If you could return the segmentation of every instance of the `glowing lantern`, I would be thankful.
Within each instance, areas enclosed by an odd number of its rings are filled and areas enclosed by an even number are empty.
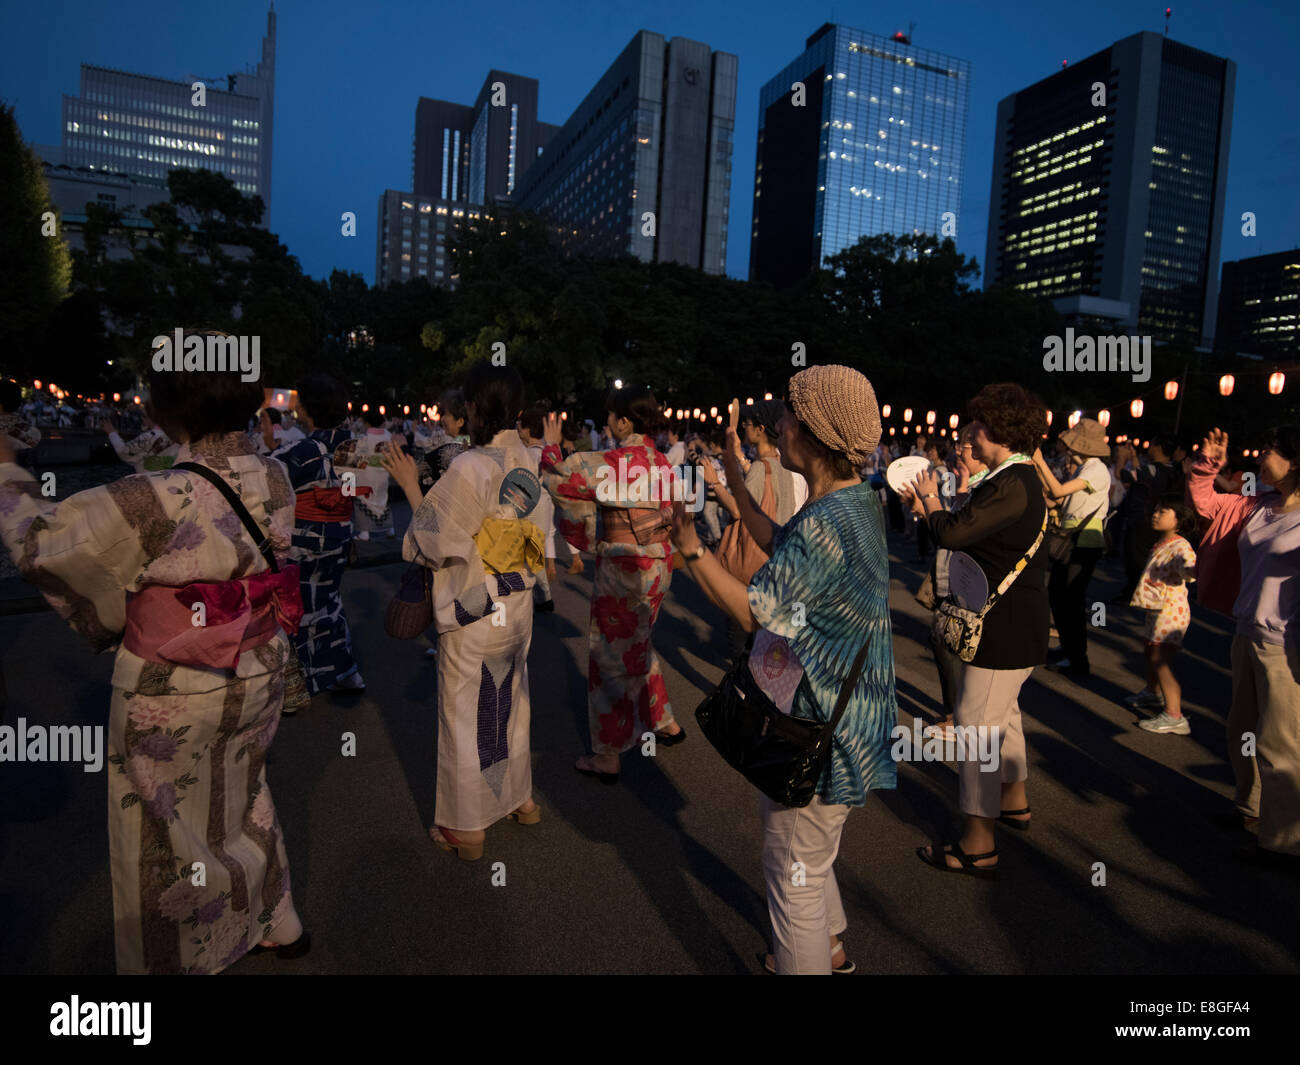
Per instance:
[[[882,417],[886,418],[890,417],[891,413],[891,407],[889,404],[885,404],[881,409]]]
[[[382,415],[385,415],[386,413],[384,405],[380,405],[378,408],[378,412]]]
[[[754,401],[752,397],[748,397],[746,400],[746,405],[753,405]]]
[[[1164,389],[1164,396],[1167,401],[1172,401],[1177,397],[1179,389],[1179,385],[1177,381],[1171,380],[1166,382]]]
[[[1049,409],[1046,413],[1046,421],[1049,428],[1053,422],[1053,412]]]
[[[119,392],[115,392],[113,395],[113,401],[116,403],[120,402],[121,397]]]
[[[1072,429],[1077,425],[1081,417],[1081,412],[1076,410],[1069,415],[1068,420],[1068,427]]]
[[[912,418],[912,408],[905,408],[903,416],[903,420],[906,422],[910,422]]]
[[[42,387],[42,382],[38,379],[34,381],[34,388],[39,391]]]
[[[422,403],[419,406],[419,410],[421,414],[424,414],[426,410],[426,405]]]
[[[141,400],[139,396],[138,395],[134,397],[134,402],[137,406],[141,404]]]
[[[1144,406],[1142,399],[1134,399],[1130,405],[1130,414],[1134,419],[1142,417]]]
[[[896,431],[895,427],[890,427],[889,432],[890,435],[892,436],[896,435]]]
[[[1099,411],[1097,421],[1104,427],[1108,427],[1110,420],[1110,414],[1109,410],[1102,409],[1104,410]]]
[[[926,424],[931,426],[935,424],[936,418],[936,412],[932,410],[927,412],[926,417]]]
[[[351,401],[348,401],[347,406],[347,408],[350,412],[353,408],[353,405]]]
[[[1253,458],[1258,458],[1260,454],[1259,450],[1253,450],[1251,454]]]
[[[956,414],[952,414],[949,419],[949,425],[951,429],[956,430],[959,423],[959,416]]]
[[[716,424],[721,425],[723,421],[721,414],[716,416]]]
[[[769,393],[765,393],[764,398],[767,402],[773,399],[772,393],[768,392]]]
[[[410,411],[409,405],[403,405],[403,411],[404,415],[409,415]]]
[[[1270,375],[1268,383],[1268,392],[1273,395],[1278,395],[1282,393],[1285,383],[1285,374],[1280,372],[1276,372]]]
[[[362,413],[366,413],[369,409],[368,404],[363,404],[361,408]]]
[[[909,431],[908,427],[905,425],[902,430],[903,434],[903,435],[907,435]]]
[[[672,418],[673,410],[670,406],[669,408],[665,408],[664,413],[664,418]]]
[[[1249,449],[1245,449],[1242,453],[1243,458],[1247,458],[1250,457],[1250,453]]]
[[[915,432],[920,433],[922,429],[922,426],[918,423],[915,427]]]
[[[1235,386],[1235,379],[1233,375],[1228,374],[1221,377],[1219,381],[1219,390],[1221,395],[1226,397],[1231,395]]]
[[[567,411],[561,413],[561,420],[563,421],[567,420]]]
[[[693,409],[692,416],[697,418],[701,416],[701,411],[698,407]]]
[[[709,413],[711,417],[718,417],[718,409],[716,406],[712,406]]]

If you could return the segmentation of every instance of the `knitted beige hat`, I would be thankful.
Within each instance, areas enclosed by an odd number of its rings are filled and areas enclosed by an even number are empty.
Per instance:
[[[866,377],[856,370],[842,365],[820,365],[804,369],[789,380],[788,391],[790,403],[797,417],[810,428],[820,442],[832,450],[844,452],[854,464],[862,464],[877,446],[882,434],[880,417],[874,390]]]

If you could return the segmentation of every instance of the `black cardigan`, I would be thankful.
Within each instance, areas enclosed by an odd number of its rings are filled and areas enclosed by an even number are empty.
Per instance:
[[[967,504],[957,512],[935,511],[929,515],[929,525],[937,543],[943,548],[965,552],[982,568],[991,596],[1039,534],[1046,506],[1034,465],[1025,463],[1010,466],[975,487]],[[1050,559],[1045,539],[1016,581],[984,617],[982,638],[972,665],[988,669],[1018,669],[1044,664],[1049,638],[1049,610],[1047,587]]]

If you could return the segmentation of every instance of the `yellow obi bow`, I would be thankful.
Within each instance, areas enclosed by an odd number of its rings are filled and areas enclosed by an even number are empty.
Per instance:
[[[545,538],[538,526],[529,520],[487,518],[474,539],[485,567],[493,573],[517,572],[526,568],[535,572],[541,571],[545,564],[544,550]]]

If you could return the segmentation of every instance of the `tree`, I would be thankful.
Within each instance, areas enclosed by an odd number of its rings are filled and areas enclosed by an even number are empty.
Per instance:
[[[25,377],[48,363],[48,354],[43,350],[51,317],[68,292],[71,275],[71,260],[62,233],[61,222],[51,203],[39,159],[22,141],[12,107],[0,104],[0,215],[5,221],[0,230],[0,324],[9,354],[7,370]]]

